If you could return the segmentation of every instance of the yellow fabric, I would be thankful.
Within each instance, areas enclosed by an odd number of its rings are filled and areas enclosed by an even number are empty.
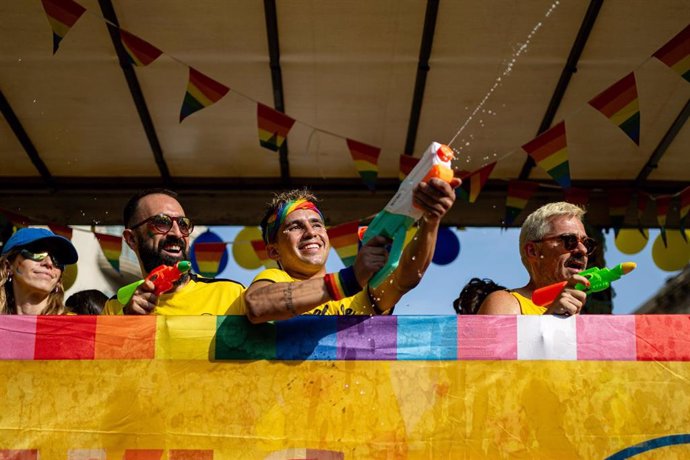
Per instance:
[[[245,310],[242,295],[245,289],[243,285],[234,281],[205,279],[194,275],[183,288],[173,293],[162,294],[158,299],[158,303],[153,313],[157,315],[185,315],[189,316],[202,315],[245,315]],[[107,315],[122,314],[123,307],[115,298],[111,298],[106,303],[103,313]]]
[[[531,301],[531,299],[527,298],[516,292],[510,290],[510,294],[514,296],[518,301],[520,305],[521,314],[526,315],[543,315],[547,310],[547,308],[542,306],[538,306]]]
[[[307,315],[374,315],[376,312],[365,289],[354,296],[345,298],[337,301],[330,301],[315,308],[305,313]],[[290,282],[298,281],[282,270],[278,269],[266,269],[257,275],[253,281]]]
[[[108,459],[121,459],[125,449],[162,449],[162,460],[169,459],[172,449],[210,449],[214,459],[280,459],[300,457],[273,456],[276,451],[304,448],[343,452],[343,459],[603,459],[623,449],[654,438],[687,432],[690,425],[690,362],[546,361],[225,361],[100,360],[96,361],[0,361],[0,449],[40,449],[40,459],[105,458],[68,456],[69,449],[104,449]],[[690,458],[690,444],[660,448],[639,458]]]

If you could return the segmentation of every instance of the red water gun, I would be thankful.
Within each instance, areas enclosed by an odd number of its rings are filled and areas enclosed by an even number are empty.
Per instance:
[[[137,288],[146,281],[152,281],[155,287],[154,293],[157,297],[170,290],[174,287],[174,283],[178,281],[184,274],[190,270],[192,264],[188,261],[181,261],[173,265],[161,265],[150,272],[146,278],[127,285],[119,289],[117,295],[118,302],[123,305],[127,305],[131,300]]]

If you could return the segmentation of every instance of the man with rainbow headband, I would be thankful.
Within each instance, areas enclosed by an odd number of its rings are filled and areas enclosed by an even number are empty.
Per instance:
[[[414,191],[414,203],[425,211],[416,234],[407,246],[395,271],[377,289],[366,285],[374,274],[385,265],[388,257],[385,238],[377,236],[360,248],[354,264],[335,273],[326,273],[326,263],[330,247],[323,216],[316,205],[316,197],[305,190],[295,190],[277,195],[269,205],[261,226],[268,256],[279,264],[280,269],[267,269],[258,274],[244,295],[246,312],[248,319],[256,323],[273,320],[280,320],[303,314],[326,315],[371,315],[384,313],[392,308],[402,296],[419,283],[432,258],[441,219],[451,207],[455,199],[454,189],[461,183],[455,178],[450,184],[438,179],[432,179],[425,183],[420,183]]]

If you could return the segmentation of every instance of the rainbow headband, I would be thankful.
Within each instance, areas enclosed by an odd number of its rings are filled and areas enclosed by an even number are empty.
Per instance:
[[[280,228],[289,214],[295,211],[304,209],[316,212],[323,221],[324,219],[322,214],[315,204],[304,199],[300,199],[298,200],[289,200],[278,206],[273,214],[268,219],[262,236],[266,244],[275,241],[276,236]]]

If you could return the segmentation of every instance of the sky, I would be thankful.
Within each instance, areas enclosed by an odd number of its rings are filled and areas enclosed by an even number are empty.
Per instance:
[[[518,248],[519,229],[502,230],[497,228],[469,228],[462,230],[451,228],[460,241],[460,253],[454,261],[446,265],[431,264],[419,286],[403,297],[396,308],[395,315],[450,315],[455,314],[451,304],[466,283],[473,277],[490,278],[499,284],[509,287],[520,287],[527,283],[528,277],[519,257]],[[632,256],[621,253],[616,246],[612,232],[605,234],[606,244],[605,260],[609,268],[622,262],[632,261],[637,263],[637,269],[614,283],[613,314],[630,314],[656,293],[666,281],[680,271],[663,271],[656,266],[652,256],[653,243],[659,235],[659,230],[651,229],[649,241],[641,252]],[[232,256],[232,246],[228,245],[228,265],[217,277],[234,279],[248,286],[261,269],[247,270],[238,266]],[[243,227],[227,227],[208,227],[226,242],[232,242]],[[331,250],[327,265],[327,272],[334,272],[344,267],[335,251]],[[690,255],[690,246],[685,245],[688,251]]]

